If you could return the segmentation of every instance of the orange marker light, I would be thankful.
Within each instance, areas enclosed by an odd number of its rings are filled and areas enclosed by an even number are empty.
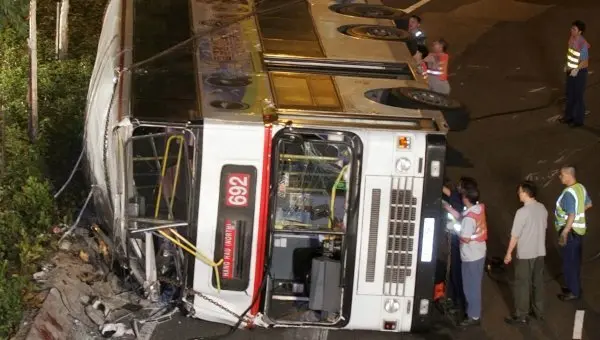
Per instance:
[[[402,149],[409,149],[410,147],[411,141],[410,143],[410,138],[405,136],[400,136],[399,138],[398,136],[397,148]]]

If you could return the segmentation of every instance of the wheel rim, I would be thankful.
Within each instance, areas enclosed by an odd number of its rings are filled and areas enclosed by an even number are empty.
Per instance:
[[[231,77],[231,78],[215,76],[211,76],[207,78],[206,83],[207,83],[213,86],[222,87],[244,87],[250,85],[252,82],[251,78],[247,77]]]
[[[240,102],[235,102],[219,100],[215,100],[210,103],[211,106],[218,109],[225,110],[245,110],[249,109],[250,106],[248,104]]]
[[[358,25],[356,26],[349,27],[346,31],[347,34],[354,37],[381,40],[396,41],[400,41],[404,40],[408,37],[408,33],[394,27],[382,26]]]
[[[445,95],[434,92],[433,91],[417,89],[410,89],[407,94],[410,98],[416,101],[429,105],[446,108],[451,108],[457,106],[456,101]]]

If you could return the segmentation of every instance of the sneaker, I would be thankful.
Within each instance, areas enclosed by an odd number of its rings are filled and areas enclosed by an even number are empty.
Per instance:
[[[461,327],[479,326],[481,323],[481,319],[467,318],[463,320],[459,325]]]
[[[564,302],[577,300],[581,297],[575,295],[572,293],[568,293],[566,294],[558,294],[558,298],[562,301]]]

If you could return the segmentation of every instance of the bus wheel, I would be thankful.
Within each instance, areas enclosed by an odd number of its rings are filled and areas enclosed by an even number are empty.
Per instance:
[[[350,16],[359,17],[379,19],[397,20],[401,19],[406,16],[403,11],[393,8],[381,5],[361,4],[356,4],[353,3],[349,4],[338,4],[330,6],[331,10],[341,14]]]
[[[366,25],[351,25],[344,27],[343,33],[353,37],[359,38],[379,40],[394,41],[407,41],[410,37],[409,32],[390,26]]]
[[[394,91],[396,96],[411,102],[416,105],[410,105],[417,109],[427,109],[450,110],[455,110],[462,109],[463,105],[458,101],[446,95],[442,94],[426,89],[407,87],[399,88]]]

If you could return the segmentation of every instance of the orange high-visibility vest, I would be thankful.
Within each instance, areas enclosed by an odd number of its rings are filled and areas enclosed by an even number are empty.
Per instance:
[[[429,74],[438,77],[440,80],[445,81],[448,79],[448,71],[449,55],[444,53],[435,54],[435,62],[433,68],[426,71]]]
[[[487,239],[487,223],[486,219],[485,206],[484,204],[480,204],[481,209],[479,213],[474,213],[476,212],[471,211],[464,216],[469,217],[474,219],[476,223],[476,228],[475,233],[471,236],[467,238],[461,238],[462,243],[468,243],[473,241],[476,242],[485,242]]]

